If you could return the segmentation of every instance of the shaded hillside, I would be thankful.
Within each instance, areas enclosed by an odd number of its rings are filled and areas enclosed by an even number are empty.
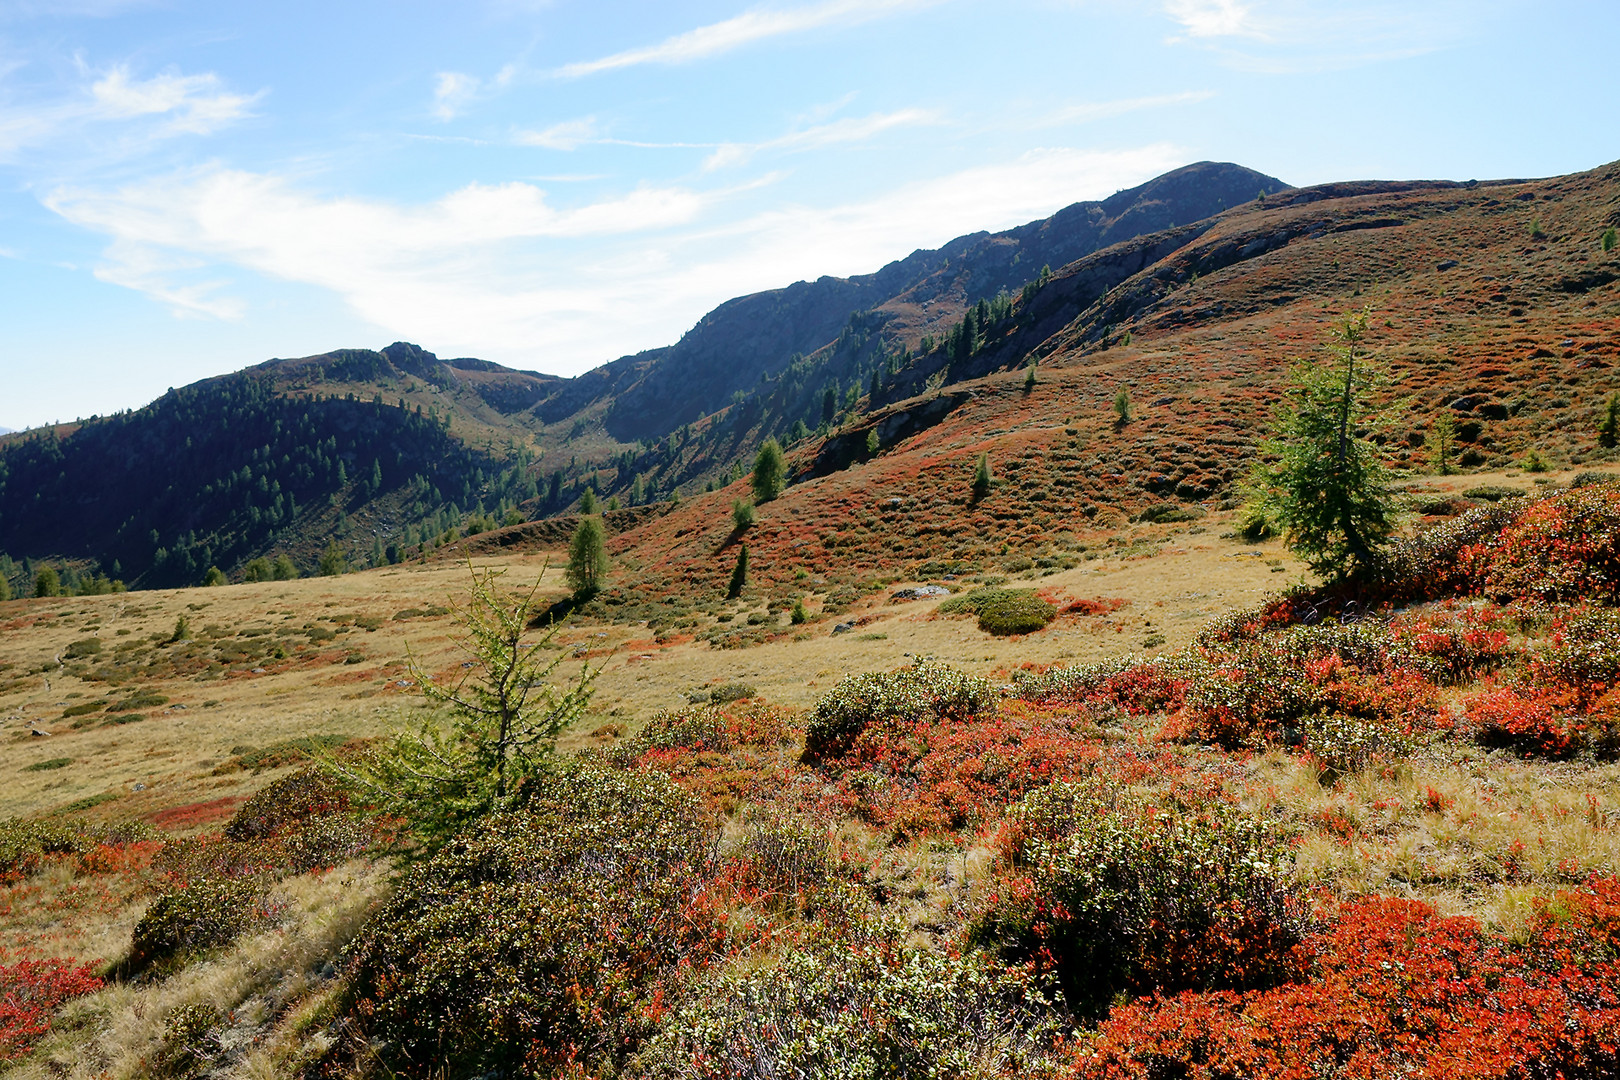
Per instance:
[[[337,540],[355,561],[461,523],[464,512],[497,509],[533,496],[536,488],[523,451],[501,458],[472,448],[449,433],[449,420],[402,401],[288,395],[263,370],[204,382],[172,392],[141,410],[86,422],[62,435],[53,430],[10,439],[0,451],[0,550],[16,556],[50,556],[84,561],[102,573],[145,585],[194,585],[211,566],[231,569],[256,556],[290,551],[307,572],[328,540]],[[339,363],[366,362],[353,354]]]

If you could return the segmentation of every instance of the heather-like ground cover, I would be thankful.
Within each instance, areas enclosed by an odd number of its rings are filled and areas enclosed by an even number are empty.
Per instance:
[[[1186,645],[1094,663],[1029,663],[982,674],[932,659],[834,679],[807,709],[771,701],[736,685],[637,725],[599,724],[517,813],[489,820],[428,858],[387,871],[397,825],[366,814],[366,795],[305,764],[279,768],[251,799],[225,795],[129,820],[91,810],[11,822],[5,834],[5,1048],[24,1075],[469,1075],[784,1076],[1604,1076],[1616,1069],[1620,687],[1620,484],[1604,483],[1481,506],[1396,544],[1378,576],[1335,588],[1299,587],[1208,622]],[[980,635],[970,613],[922,623]],[[339,761],[366,745],[328,743]]]
[[[1021,366],[939,389],[961,399],[927,431],[821,470],[821,450],[928,398],[885,406],[789,453],[799,480],[742,526],[730,513],[747,481],[697,496],[612,538],[609,588],[575,608],[552,569],[538,596],[572,618],[554,641],[571,661],[603,665],[596,700],[524,807],[396,864],[402,824],[371,815],[367,794],[307,770],[316,756],[350,763],[423,715],[406,659],[440,679],[464,671],[450,641],[468,556],[533,581],[545,556],[506,548],[500,530],[440,550],[439,559],[333,578],[0,605],[0,696],[14,771],[0,799],[0,1055],[23,1076],[296,1075],[1335,1077],[1595,1077],[1615,1075],[1620,789],[1620,489],[1593,432],[1619,350],[1611,261],[1592,241],[1612,213],[1613,168],[1548,182],[1396,192],[1246,208],[1076,321],[1028,382]],[[1311,354],[1332,314],[1371,301],[1374,351],[1392,377],[1386,456],[1401,470],[1413,526],[1370,578],[1313,587],[1278,543],[1235,536],[1240,481],[1293,354]],[[1462,475],[1425,476],[1441,411],[1455,419]],[[722,599],[743,542],[751,574],[738,599]],[[1133,401],[1129,423],[1111,409],[1122,385]],[[995,479],[972,488],[981,453]]]

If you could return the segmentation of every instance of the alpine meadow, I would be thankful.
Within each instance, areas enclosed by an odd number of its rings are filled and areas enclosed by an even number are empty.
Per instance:
[[[168,343],[250,333],[268,357],[346,303],[395,343],[256,361],[93,416],[0,432],[0,1073],[21,1078],[941,1080],[1600,1080],[1620,1072],[1620,161],[1537,179],[1326,180],[1322,159],[1392,169],[1365,116],[1329,116],[1338,159],[1268,142],[1279,176],[1186,153],[1183,133],[1129,185],[979,212],[981,172],[949,172],[960,197],[927,204],[928,156],[908,146],[905,197],[960,235],[784,286],[759,247],[735,256],[757,292],[689,306],[728,248],[785,228],[790,248],[868,250],[848,208],[819,219],[794,170],[872,138],[954,139],[957,105],[856,118],[893,89],[871,52],[835,49],[871,34],[921,95],[924,60],[971,78],[969,2],[677,7],[695,31],[648,4],[613,8],[648,25],[628,39],[562,1],[466,14],[519,60],[422,69],[406,35],[466,41],[424,12],[401,12],[378,54],[329,58],[332,101],[288,144],[291,67],[256,95],[180,65],[143,81],[94,50],[55,66],[96,75],[77,105],[0,104],[0,170],[66,153],[37,131],[160,117],[143,138],[172,156],[226,124],[296,164],[237,203],[203,198],[183,228],[170,198],[203,175],[250,174],[238,143],[142,188],[136,150],[93,127],[100,182],[20,180],[36,210],[111,238],[101,260],[44,262],[121,298],[60,321],[63,339],[146,324],[134,304],[166,305]],[[1357,54],[1282,54],[1300,28],[1271,3],[1154,4],[1160,79],[1188,56],[1244,86],[1445,65],[1483,44],[1442,35],[1404,52],[1374,24],[1421,37],[1433,12],[1356,5]],[[514,347],[463,358],[459,325],[495,334],[516,296],[564,332],[574,303],[608,350],[669,298],[689,304],[679,341],[550,375]],[[500,158],[512,144],[549,162],[431,204],[337,193],[355,158],[409,186],[403,154]],[[759,86],[798,126],[771,139],[643,133],[626,119],[682,103],[742,118],[763,75],[828,84],[802,100]],[[226,23],[114,4],[73,19],[149,31],[126,48],[226,49]],[[1069,111],[1065,125],[1194,108],[1240,148],[1253,146],[1236,88]],[[1135,12],[1017,4],[1020,39],[1086,18],[1103,53]],[[616,201],[567,209],[512,194],[531,182],[580,191],[600,174],[632,178]],[[1008,98],[972,140],[1027,128],[1036,148],[1079,136]],[[75,25],[21,6],[0,18],[7,49]],[[522,129],[501,110],[551,95],[586,118]],[[348,37],[346,14],[299,10],[261,24]],[[875,157],[816,180],[831,200],[879,170]],[[697,153],[676,185],[621,163]],[[781,197],[738,222],[705,217],[714,201]],[[733,64],[720,102],[693,96],[697,69]],[[520,269],[473,297],[470,268],[500,257]],[[262,35],[265,71],[319,45]],[[319,275],[298,268],[297,247],[343,255]],[[548,258],[569,288],[519,287]],[[1438,88],[1411,107],[1474,113]],[[636,297],[600,286],[602,269],[638,283]],[[458,307],[441,344],[416,331]],[[280,235],[325,190],[305,234]],[[391,119],[409,84],[421,117]],[[33,233],[0,255],[35,260]]]

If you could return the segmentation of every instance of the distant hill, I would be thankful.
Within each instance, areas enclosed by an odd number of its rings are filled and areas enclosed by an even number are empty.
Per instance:
[[[367,562],[450,530],[563,511],[588,487],[631,504],[652,501],[680,487],[722,480],[768,435],[813,430],[850,411],[877,368],[955,322],[977,300],[1013,292],[1052,267],[1142,232],[1201,218],[1265,192],[1288,190],[1278,179],[1232,164],[1198,163],[1098,202],[1077,203],[1046,219],[997,234],[972,233],[933,251],[918,251],[871,274],[847,279],[824,278],[732,300],[709,313],[674,346],[618,360],[572,380],[516,370],[473,358],[444,359],[409,343],[276,360],[172,392],[142,410],[0,438],[0,558],[70,560],[70,578],[80,567],[146,585],[192,584],[213,565],[237,575],[253,557],[290,553],[305,571],[334,543],[353,562]]]
[[[1395,459],[1419,468],[1431,414],[1443,407],[1456,415],[1465,463],[1502,467],[1533,446],[1575,464],[1608,460],[1587,443],[1620,356],[1620,258],[1596,239],[1620,218],[1620,171],[1613,167],[1540,181],[1339,183],[1294,190],[1237,166],[1201,165],[1005,233],[972,235],[857,278],[804,283],[722,304],[676,345],[567,380],[465,358],[444,360],[412,344],[277,360],[173,392],[143,410],[0,438],[0,554],[24,588],[23,560],[57,559],[144,585],[196,583],[211,565],[238,577],[255,557],[286,552],[307,572],[329,548],[356,565],[433,547],[464,531],[565,513],[587,488],[628,507],[684,496],[678,511],[628,523],[613,542],[692,580],[730,570],[707,565],[736,489],[705,499],[703,489],[730,485],[768,434],[787,443],[795,482],[784,505],[808,498],[827,536],[846,529],[865,489],[950,492],[963,456],[990,449],[1029,462],[992,521],[942,493],[902,537],[868,522],[849,567],[883,544],[875,574],[906,554],[922,559],[940,529],[966,536],[995,533],[998,521],[1029,521],[1037,537],[1085,523],[1053,516],[1049,495],[1087,522],[1124,521],[1166,498],[1193,502],[1230,497],[1268,417],[1289,362],[1315,353],[1331,314],[1371,302],[1380,319],[1377,344],[1408,398],[1392,435]],[[1105,423],[1115,390],[1129,388],[1142,419],[1118,431]],[[783,560],[764,531],[749,542],[764,578]],[[803,536],[782,534],[800,563],[818,549]],[[1047,429],[1065,431],[1058,449],[1035,449]],[[653,427],[648,400],[668,400],[669,415]],[[1024,391],[1024,367],[1039,363],[1037,386]],[[1194,219],[1201,198],[1226,208]],[[536,545],[554,529],[514,536]],[[828,488],[807,481],[843,474]],[[1061,457],[1064,478],[1045,472]]]
[[[847,278],[826,277],[733,299],[707,314],[673,346],[617,360],[571,380],[560,380],[535,408],[548,424],[599,410],[606,432],[621,443],[664,436],[719,409],[735,393],[752,391],[762,376],[773,377],[840,338],[854,312],[873,312],[865,330],[879,333],[889,344],[916,347],[925,335],[939,332],[979,299],[1018,290],[1045,266],[1059,267],[1121,240],[1201,219],[1289,186],[1278,179],[1235,164],[1200,161],[1099,201],[1074,203],[1046,219],[998,233],[972,233],[934,250],[919,250],[871,274]],[[850,377],[851,371],[816,372],[822,382]]]

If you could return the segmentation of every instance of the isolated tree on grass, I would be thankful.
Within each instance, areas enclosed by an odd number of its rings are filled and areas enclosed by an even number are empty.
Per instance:
[[[47,566],[41,568],[34,576],[34,596],[42,598],[58,596],[61,592],[61,587],[59,577],[53,568]]]
[[[1436,417],[1430,428],[1429,436],[1430,452],[1435,472],[1441,475],[1450,475],[1454,470],[1450,462],[1455,448],[1456,428],[1454,420],[1448,410],[1442,410]]]
[[[322,554],[318,564],[318,575],[323,576],[338,576],[347,572],[348,568],[346,555],[336,541],[331,541]]]
[[[387,809],[400,814],[431,849],[482,816],[518,808],[527,794],[525,782],[544,770],[552,760],[559,734],[583,713],[593,692],[594,671],[584,665],[577,680],[558,686],[552,681],[566,654],[547,648],[559,628],[555,626],[526,642],[538,584],[518,593],[502,588],[501,571],[472,569],[469,605],[456,611],[462,634],[458,643],[470,659],[455,682],[441,684],[411,656],[408,671],[427,699],[451,712],[448,720],[437,718],[400,737],[356,770],[335,767],[361,782]]]
[[[579,513],[583,515],[591,515],[598,512],[598,501],[595,492],[588,486],[583,492],[580,499]]]
[[[779,496],[785,487],[785,459],[780,446],[774,438],[767,438],[756,455],[752,476],[752,488],[756,504],[768,502]]]
[[[993,482],[993,477],[987,451],[980,454],[977,460],[972,485],[972,497],[975,502],[980,501],[989,495]]]
[[[1325,579],[1340,580],[1368,567],[1395,528],[1397,505],[1379,449],[1356,433],[1374,424],[1378,416],[1369,401],[1370,391],[1381,379],[1368,361],[1365,345],[1370,308],[1339,319],[1330,334],[1331,363],[1296,367],[1271,436],[1261,447],[1266,459],[1257,464],[1249,480],[1250,510],[1278,523],[1287,545]]]
[[[1607,402],[1604,420],[1599,428],[1598,435],[1599,445],[1606,449],[1613,449],[1620,444],[1620,392],[1612,393]]]
[[[753,505],[749,502],[740,498],[733,501],[732,514],[735,532],[740,533],[745,531],[755,523],[755,511]]]
[[[566,578],[577,599],[585,599],[599,591],[609,570],[605,546],[605,534],[597,518],[588,516],[582,519],[571,538]]]
[[[1113,408],[1116,415],[1116,426],[1121,428],[1130,423],[1132,418],[1132,401],[1128,388],[1121,386],[1117,392],[1114,401]]]

